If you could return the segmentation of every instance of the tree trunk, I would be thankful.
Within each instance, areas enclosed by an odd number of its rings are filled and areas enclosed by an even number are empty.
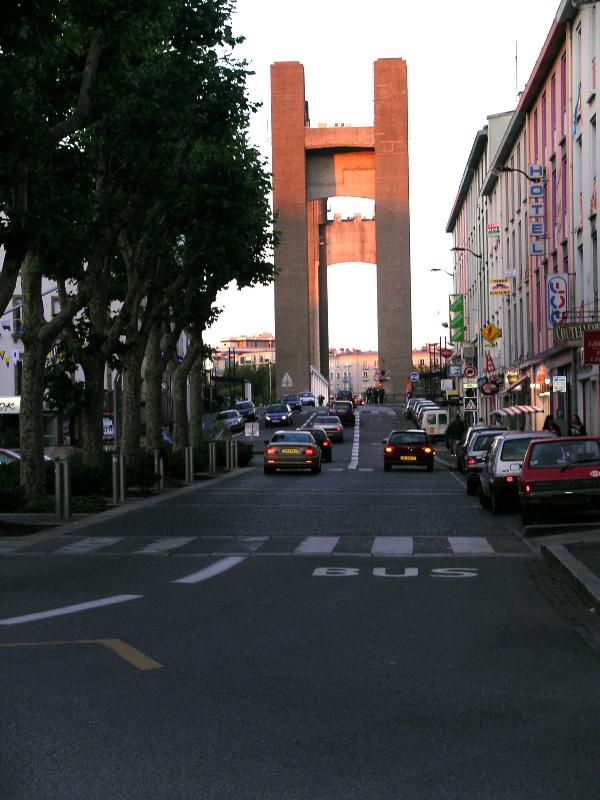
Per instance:
[[[85,388],[86,398],[83,413],[83,440],[86,458],[91,463],[98,464],[102,458],[103,448],[103,408],[105,363],[102,356],[92,355],[86,356],[85,360],[81,359],[85,378]],[[113,427],[116,432],[117,422],[116,417],[113,421]]]
[[[146,449],[151,451],[162,446],[163,417],[162,412],[162,377],[161,342],[162,334],[160,326],[154,326],[151,331],[146,349],[146,364],[145,369],[146,391],[146,405],[145,409],[146,427]]]
[[[125,367],[122,374],[123,386],[123,408],[122,441],[121,446],[126,462],[131,460],[131,457],[140,449],[141,425],[140,410],[141,388],[141,365],[143,358],[143,349],[138,350],[131,349],[125,360]]]
[[[173,419],[174,423],[173,438],[173,448],[176,450],[183,450],[188,444],[188,420],[187,397],[187,385],[188,369],[184,364],[180,364],[173,372],[173,380],[172,384],[173,398]]]
[[[41,274],[38,269],[33,256],[28,256],[25,260],[22,271],[23,308],[24,314],[24,345],[20,421],[20,445],[21,449],[20,478],[28,498],[45,493],[45,469],[43,443],[43,417],[44,371],[47,352],[47,345],[39,334],[44,321],[41,294]]]
[[[201,446],[203,439],[204,385],[204,377],[203,360],[200,356],[194,363],[190,371],[191,402],[190,405],[190,430],[191,444],[195,447]]]

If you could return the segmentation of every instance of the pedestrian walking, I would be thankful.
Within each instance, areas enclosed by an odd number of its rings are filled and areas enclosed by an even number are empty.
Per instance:
[[[542,429],[542,430],[547,431],[551,431],[555,433],[560,436],[562,435],[561,429],[556,422],[553,415],[550,414],[546,416]]]
[[[586,435],[586,427],[577,414],[573,414],[570,419],[570,424],[568,430],[568,436],[582,436]]]

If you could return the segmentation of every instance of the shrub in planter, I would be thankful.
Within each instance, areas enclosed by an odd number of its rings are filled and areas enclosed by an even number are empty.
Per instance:
[[[145,493],[150,491],[153,487],[158,477],[155,473],[154,468],[154,453],[142,449],[137,451],[126,463],[126,485],[129,487],[139,487],[141,491]]]
[[[86,495],[84,496],[72,496],[71,501],[71,511],[73,514],[80,513],[98,513],[106,510],[106,499],[97,495]],[[25,504],[23,510],[30,513],[53,513],[55,510],[55,499],[54,495],[42,495],[29,499]]]
[[[247,466],[251,461],[253,453],[253,445],[238,439],[238,466],[241,467]],[[217,441],[217,466],[223,468],[226,466],[226,442],[222,439]]]

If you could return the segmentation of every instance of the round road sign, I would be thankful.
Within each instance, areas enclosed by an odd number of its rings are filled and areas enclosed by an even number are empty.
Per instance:
[[[417,382],[419,379],[419,373],[415,371],[414,371],[410,373],[409,378],[411,382]]]
[[[472,365],[468,365],[464,367],[463,374],[466,379],[467,378],[471,379],[476,377],[477,376],[477,372],[476,368]]]

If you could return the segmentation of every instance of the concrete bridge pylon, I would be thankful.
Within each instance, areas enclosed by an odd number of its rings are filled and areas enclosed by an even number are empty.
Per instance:
[[[292,378],[292,391],[309,390],[311,366],[329,378],[327,267],[331,264],[356,261],[377,264],[377,309],[379,365],[387,395],[403,394],[412,366],[408,145],[407,80],[406,62],[401,59],[378,59],[374,65],[374,122],[372,127],[333,126],[311,128],[305,94],[303,65],[298,62],[277,62],[271,66],[273,203],[281,239],[275,253],[275,323],[277,384],[280,391],[284,375]],[[338,196],[355,196],[375,200],[375,219],[327,220],[327,199]]]

